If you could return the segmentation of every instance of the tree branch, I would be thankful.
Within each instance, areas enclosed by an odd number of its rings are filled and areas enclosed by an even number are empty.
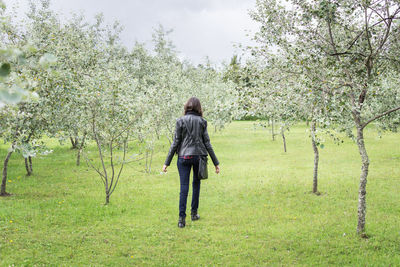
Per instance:
[[[355,53],[350,52],[346,51],[344,52],[340,52],[328,54],[328,55],[333,56],[349,55],[358,55],[364,57],[365,57],[367,56],[359,52]]]
[[[381,18],[381,21],[382,19],[387,26],[388,26],[388,24],[383,16],[375,9],[370,6],[368,8],[370,9],[375,13]]]
[[[113,158],[113,145],[112,145],[113,143],[111,139],[110,146],[110,163],[112,170],[112,174],[110,184],[110,188],[112,188],[114,180],[115,172]]]
[[[102,180],[104,185],[105,185],[105,179],[104,175],[100,172],[100,170],[93,165],[88,157],[84,154],[83,154],[86,160],[87,165],[91,164],[90,165],[90,167],[94,169],[100,176],[101,180]]]
[[[96,132],[95,123],[95,114],[93,110],[92,111],[93,115],[92,122],[92,128],[94,136],[98,149],[99,154],[103,169],[104,173],[104,175],[106,191],[108,190],[108,178],[107,171],[105,166],[104,159],[102,153],[101,145]]]
[[[379,115],[378,115],[364,123],[363,125],[362,123],[361,129],[365,128],[369,123],[373,122],[373,121],[378,119],[389,114],[398,110],[400,110],[400,106],[399,106],[395,108],[394,108],[383,113]]]
[[[367,8],[366,6],[364,11],[365,27],[365,33],[368,44],[369,50],[370,50],[370,54],[368,58],[368,62],[370,60],[373,53],[373,50],[369,34],[369,28],[368,24],[369,22]]]
[[[123,154],[123,158],[119,172],[117,176],[117,178],[115,184],[110,193],[110,195],[113,193],[117,185],[121,174],[125,163],[127,147],[127,140],[128,136],[127,136],[124,142],[124,150],[123,148],[124,153]]]

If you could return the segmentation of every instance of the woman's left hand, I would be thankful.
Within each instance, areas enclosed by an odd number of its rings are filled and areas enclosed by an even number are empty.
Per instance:
[[[219,174],[220,172],[220,168],[218,164],[216,167],[215,165],[215,170],[216,174]]]

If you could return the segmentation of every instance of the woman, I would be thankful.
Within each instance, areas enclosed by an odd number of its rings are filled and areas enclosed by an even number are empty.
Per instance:
[[[184,106],[184,117],[177,119],[174,139],[162,170],[166,172],[175,153],[179,154],[177,163],[180,179],[180,189],[179,216],[178,227],[182,228],[185,227],[186,207],[188,193],[189,189],[190,172],[193,168],[193,183],[192,181],[193,190],[191,208],[191,217],[192,221],[198,220],[200,217],[198,213],[200,186],[200,179],[198,178],[199,160],[199,156],[206,156],[209,154],[215,166],[216,174],[220,173],[219,162],[212,148],[207,130],[207,121],[202,118],[203,114],[200,101],[197,97],[191,97]]]

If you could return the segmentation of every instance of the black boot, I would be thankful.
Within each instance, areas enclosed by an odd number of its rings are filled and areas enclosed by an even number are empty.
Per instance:
[[[198,211],[192,211],[191,214],[191,220],[194,221],[199,220],[200,219],[200,215],[196,212]]]
[[[185,217],[179,217],[178,226],[180,228],[184,228],[185,226]]]

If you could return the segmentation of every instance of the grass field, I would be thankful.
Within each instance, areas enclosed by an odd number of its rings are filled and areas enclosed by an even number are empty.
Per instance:
[[[293,127],[287,136],[288,152],[284,154],[281,140],[272,141],[267,130],[253,127],[253,122],[235,122],[221,132],[211,135],[212,144],[221,163],[222,174],[212,173],[207,181],[202,182],[199,213],[202,218],[196,222],[187,221],[186,229],[177,228],[179,183],[175,157],[167,174],[161,175],[160,170],[168,150],[168,142],[159,143],[153,165],[153,174],[145,174],[143,162],[130,164],[124,171],[122,179],[108,206],[104,206],[103,186],[96,173],[85,165],[75,166],[75,151],[52,140],[53,154],[34,159],[34,175],[26,178],[22,155],[14,154],[10,160],[8,190],[13,196],[0,199],[0,266],[34,266],[49,265],[60,266],[261,266],[308,266],[312,265],[349,266],[399,266],[400,260],[400,134],[388,133],[379,138],[372,126],[366,132],[366,144],[371,161],[367,193],[367,239],[361,239],[356,234],[358,183],[361,165],[356,145],[348,139],[338,147],[327,138],[325,148],[320,151],[319,196],[310,193],[312,186],[313,155],[306,125]],[[0,152],[1,160],[5,157],[7,147],[2,144]]]

